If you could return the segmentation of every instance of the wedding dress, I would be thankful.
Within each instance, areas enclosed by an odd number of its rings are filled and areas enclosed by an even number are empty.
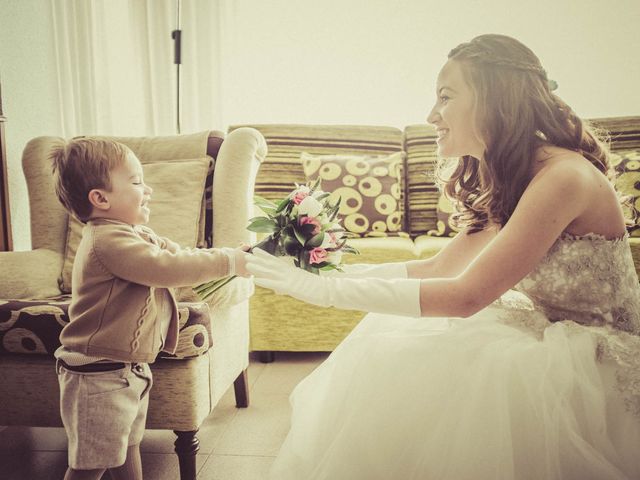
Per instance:
[[[377,479],[464,480],[587,480],[640,479],[640,289],[627,237],[609,240],[595,234],[576,236],[563,233],[537,267],[498,301],[469,318],[412,318],[369,313],[327,360],[297,386],[291,396],[293,409],[291,429],[269,474],[273,480],[373,480]]]

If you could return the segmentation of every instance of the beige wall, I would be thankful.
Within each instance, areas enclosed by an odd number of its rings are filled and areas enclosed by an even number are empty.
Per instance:
[[[640,115],[640,36],[636,27],[640,24],[640,0],[542,0],[534,1],[510,0],[321,0],[221,0],[220,18],[210,23],[221,30],[221,125],[204,125],[200,128],[226,128],[227,124],[264,122],[381,124],[401,127],[407,124],[423,122],[433,100],[434,80],[450,48],[481,33],[493,32],[513,35],[528,45],[539,55],[551,77],[560,84],[558,93],[584,117]],[[7,125],[10,191],[16,249],[29,248],[27,197],[19,157],[27,140],[38,135],[61,135],[49,0],[0,0],[0,68]]]
[[[591,117],[640,114],[640,0],[634,0],[374,0],[272,1],[228,0],[240,22],[227,25],[228,45],[224,52],[222,85],[224,117],[228,123],[252,121],[298,122],[365,123],[398,126],[423,122],[434,98],[435,79],[451,48],[481,33],[503,33],[520,39],[537,53],[551,77],[559,83],[558,93],[582,116]]]

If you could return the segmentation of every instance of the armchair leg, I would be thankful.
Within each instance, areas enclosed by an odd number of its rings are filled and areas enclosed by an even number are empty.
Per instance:
[[[175,451],[178,456],[180,473],[180,480],[196,480],[196,455],[199,450],[199,441],[196,436],[197,430],[191,431],[173,431],[177,436],[175,443]]]
[[[245,369],[239,375],[234,382],[234,389],[236,401],[236,406],[239,408],[247,408],[249,405],[249,395],[248,382],[247,369]]]
[[[273,351],[260,351],[259,354],[259,359],[261,363],[270,363],[274,362],[275,358],[275,352]]]

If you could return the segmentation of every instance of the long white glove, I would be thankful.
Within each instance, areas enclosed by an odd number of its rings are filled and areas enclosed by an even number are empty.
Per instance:
[[[404,279],[408,278],[406,266],[404,262],[396,263],[370,264],[351,264],[343,265],[342,272],[336,270],[324,271],[319,272],[321,276],[347,278],[370,278],[393,279]]]
[[[286,294],[305,302],[325,307],[333,306],[338,308],[359,310],[376,313],[395,314],[412,317],[421,317],[420,298],[420,279],[397,279],[393,280],[374,278],[363,278],[359,279],[336,277],[324,277],[310,273],[289,264],[259,249],[254,249],[253,254],[248,257],[246,267],[249,272],[253,274],[257,285],[274,290],[278,294]]]

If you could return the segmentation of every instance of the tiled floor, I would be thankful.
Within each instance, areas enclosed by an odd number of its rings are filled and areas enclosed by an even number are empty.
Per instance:
[[[294,386],[328,356],[324,353],[278,353],[275,363],[263,364],[252,357],[249,369],[250,395],[251,406],[246,409],[236,409],[233,388],[226,393],[212,414],[204,423],[199,432],[200,448],[197,461],[198,471],[198,480],[260,480],[266,478],[267,472],[285,437],[289,427],[290,409],[288,398]],[[67,464],[66,439],[64,429],[0,427],[0,479],[5,480],[61,480]],[[144,478],[148,480],[177,480],[179,476],[177,458],[173,452],[174,434],[170,431],[147,430],[141,446]]]

